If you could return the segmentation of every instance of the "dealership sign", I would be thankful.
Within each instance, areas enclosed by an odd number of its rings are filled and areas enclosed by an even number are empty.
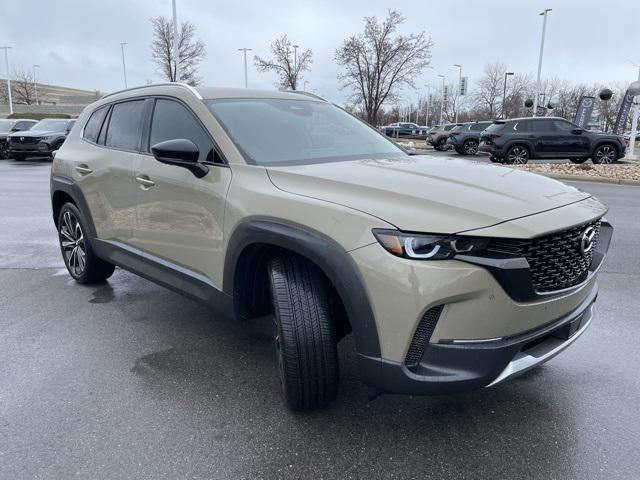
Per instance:
[[[581,128],[586,128],[590,121],[594,106],[595,98],[590,96],[582,96],[579,103],[574,120],[574,123]]]

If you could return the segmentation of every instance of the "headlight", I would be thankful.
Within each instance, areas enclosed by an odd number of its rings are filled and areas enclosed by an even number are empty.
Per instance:
[[[373,234],[382,246],[391,253],[399,257],[415,259],[436,260],[452,259],[456,254],[470,254],[485,249],[490,241],[486,238],[451,235],[440,235],[405,233],[395,230],[374,229]]]

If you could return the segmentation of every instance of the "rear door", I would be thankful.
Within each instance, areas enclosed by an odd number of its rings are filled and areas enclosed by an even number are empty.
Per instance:
[[[155,99],[144,142],[143,151],[135,165],[134,180],[137,184],[137,223],[133,238],[134,244],[154,260],[161,259],[196,273],[204,275],[217,286],[221,285],[223,257],[223,230],[225,199],[231,180],[231,170],[226,164],[210,135],[188,106],[176,99],[165,97]],[[161,163],[150,154],[152,145],[171,139],[187,139],[193,141],[200,151],[199,161],[208,165],[210,171],[202,178],[198,178],[189,170],[178,166]]]
[[[552,120],[548,119],[542,119],[538,120],[532,120],[527,122],[528,126],[530,130],[529,137],[534,148],[533,156],[545,157],[554,156],[559,154],[561,142],[561,136],[558,135]]]
[[[136,189],[133,180],[133,166],[139,154],[145,99],[137,99],[117,103],[95,110],[84,127],[82,137],[84,141],[90,143],[75,158],[72,173],[86,200],[96,228],[98,238],[130,245],[135,216]]]

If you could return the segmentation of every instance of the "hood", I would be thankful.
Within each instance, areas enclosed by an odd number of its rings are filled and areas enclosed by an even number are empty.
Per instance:
[[[23,131],[11,133],[8,137],[39,137],[59,135],[64,135],[64,131],[40,131],[26,130],[28,131]]]
[[[463,160],[424,156],[382,160],[362,160],[287,167],[268,167],[269,176],[276,187],[284,191],[332,202],[368,213],[406,231],[441,233],[454,233],[488,226],[553,209],[589,198],[589,194],[549,178],[515,169]]]

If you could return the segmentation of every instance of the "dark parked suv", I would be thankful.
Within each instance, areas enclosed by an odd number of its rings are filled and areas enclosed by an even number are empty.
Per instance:
[[[491,125],[492,121],[485,121],[481,122],[470,122],[454,127],[450,132],[446,143],[454,148],[457,153],[465,155],[473,155],[477,154],[479,145],[481,132]]]
[[[5,159],[8,155],[8,145],[7,138],[11,133],[23,131],[27,131],[38,122],[36,120],[24,119],[0,119],[0,159]]]
[[[23,160],[28,156],[45,156],[52,157],[54,151],[58,150],[75,124],[75,120],[49,118],[42,120],[34,125],[29,131],[14,133],[8,136],[8,155],[16,160]]]
[[[496,121],[482,132],[479,150],[491,154],[491,161],[510,164],[522,164],[527,163],[529,159],[569,159],[575,163],[582,163],[591,158],[594,163],[613,163],[624,156],[626,147],[623,139],[616,135],[587,131],[562,118],[546,117],[534,118],[530,117]]]

